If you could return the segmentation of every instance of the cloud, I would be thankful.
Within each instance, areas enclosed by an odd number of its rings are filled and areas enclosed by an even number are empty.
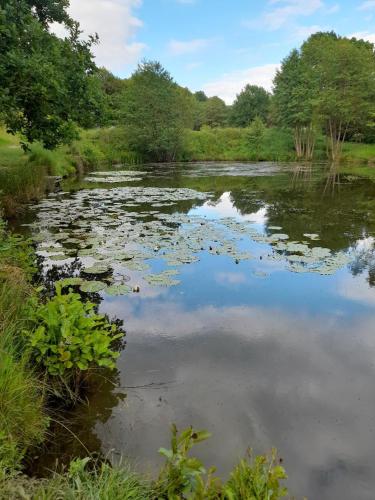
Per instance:
[[[311,15],[325,6],[322,0],[270,0],[269,5],[274,7],[267,10],[261,17],[261,18],[255,21],[248,21],[244,23],[246,26],[251,27],[265,28],[271,31],[274,31],[282,28],[295,21],[299,17],[306,17]]]
[[[266,65],[254,67],[243,70],[225,74],[217,80],[208,83],[203,86],[203,89],[208,96],[212,96],[216,95],[222,98],[225,102],[229,104],[233,102],[237,94],[248,84],[253,84],[262,86],[267,90],[271,90],[273,79],[281,64],[266,64]]]
[[[375,9],[375,0],[368,0],[364,2],[358,7],[358,10],[362,10],[362,11]]]
[[[324,31],[324,29],[318,25],[315,25],[311,26],[300,26],[296,27],[293,33],[292,38],[294,40],[304,40],[308,38],[311,35],[315,33],[320,31]]]
[[[204,49],[208,47],[212,43],[212,39],[191,39],[193,40],[185,41],[171,40],[168,45],[168,51],[173,55],[182,55],[194,53]]]
[[[375,44],[375,33],[371,33],[367,31],[362,31],[364,32],[356,32],[349,35],[349,38],[353,38],[362,39],[370,42]]]
[[[127,65],[132,64],[138,60],[146,46],[145,44],[134,40],[136,33],[143,25],[142,21],[134,15],[134,10],[138,8],[142,5],[142,0],[71,0],[69,11],[72,17],[76,20],[80,22],[81,28],[86,36],[97,32],[100,38],[100,44],[93,51],[96,58],[96,63],[100,66],[105,66],[112,71],[117,72],[123,71]],[[61,27],[55,25],[54,30],[58,35],[62,34]]]

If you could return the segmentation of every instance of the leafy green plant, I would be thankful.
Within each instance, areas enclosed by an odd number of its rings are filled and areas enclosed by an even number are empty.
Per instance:
[[[219,490],[219,485],[218,480],[211,477],[216,469],[211,469],[207,472],[202,463],[196,458],[188,456],[188,453],[195,444],[204,441],[210,437],[209,433],[205,431],[196,431],[190,427],[178,434],[177,426],[173,425],[172,430],[171,449],[160,448],[159,453],[167,459],[164,467],[161,471],[158,481],[158,489],[160,493],[160,498],[166,498],[170,500],[185,498],[217,498],[217,494]]]
[[[288,479],[284,469],[277,461],[276,450],[272,450],[270,457],[263,455],[255,457],[255,459],[245,459],[241,461],[231,474],[230,479],[224,488],[224,498],[231,500],[276,500],[284,497],[288,494],[287,489],[280,484],[281,480]]]
[[[29,334],[29,343],[32,349],[35,359],[45,367],[50,375],[59,375],[64,377],[84,371],[95,366],[113,369],[119,353],[112,349],[115,341],[123,336],[116,325],[109,322],[106,317],[95,312],[95,305],[89,302],[83,303],[79,294],[73,293],[70,289],[68,294],[63,294],[61,285],[56,284],[56,296],[38,308],[34,314],[34,320],[36,327],[33,332]]]

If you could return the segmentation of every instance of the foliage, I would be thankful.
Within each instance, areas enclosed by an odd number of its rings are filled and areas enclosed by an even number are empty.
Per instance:
[[[370,116],[375,110],[375,58],[374,45],[369,42],[337,36],[333,33],[318,33],[310,37],[302,46],[301,53],[309,69],[308,74],[309,80],[313,82],[316,89],[316,94],[312,96],[312,102],[317,114],[321,118],[324,129],[329,139],[329,155],[334,161],[340,157],[342,149],[342,145],[350,131],[359,131],[364,129],[370,120]]]
[[[249,142],[248,129],[236,128],[218,128],[212,129],[204,127],[199,131],[189,131],[186,135],[183,151],[181,159],[192,161],[214,160],[221,161],[255,161],[259,160],[274,161],[290,161],[295,159],[295,152],[293,146],[293,137],[289,129],[270,128],[264,129],[264,135],[261,142],[260,140],[256,149],[251,139]]]
[[[220,127],[224,127],[227,122],[228,114],[227,107],[224,101],[217,96],[209,98],[204,104],[203,124],[213,128]]]
[[[193,99],[187,92],[177,86],[168,72],[157,62],[143,62],[138,68],[131,78],[124,92],[123,115],[124,123],[128,129],[128,142],[131,150],[140,155],[146,160],[167,161],[173,161],[177,156],[181,148],[184,129],[192,126],[193,120],[189,98]]]
[[[94,304],[89,302],[83,303],[79,295],[70,291],[65,296],[62,292],[61,285],[56,284],[56,296],[38,308],[33,316],[36,327],[34,331],[29,334],[29,343],[36,361],[44,366],[50,375],[67,376],[85,371],[94,366],[104,367],[112,369],[119,354],[112,349],[114,341],[122,336],[115,324],[109,323],[105,316],[96,314]]]
[[[12,235],[6,230],[6,226],[0,218],[0,475],[10,469],[17,468],[24,453],[29,446],[37,444],[43,437],[47,424],[43,409],[44,400],[43,395],[43,389],[36,376],[29,367],[29,360],[24,350],[20,332],[27,324],[27,320],[33,300],[33,292],[27,280],[34,271],[33,262],[30,246],[20,237]]]
[[[189,457],[188,453],[194,445],[209,438],[210,434],[205,431],[195,431],[190,427],[178,434],[177,427],[173,424],[172,429],[171,449],[160,448],[159,453],[167,459],[164,468],[161,470],[158,482],[158,489],[162,498],[166,498],[171,500],[183,498],[210,498],[213,491],[218,485],[216,481],[211,478],[211,474],[215,471],[213,469],[209,471],[207,483],[203,481],[206,471],[201,462],[197,459],[193,457]]]
[[[274,81],[275,89],[274,102],[278,122],[293,128],[295,132],[295,141],[297,156],[311,159],[314,148],[317,128],[321,126],[328,137],[328,155],[333,161],[340,158],[344,141],[349,137],[367,134],[371,127],[375,110],[375,55],[373,43],[337,36],[334,32],[314,34],[304,43],[299,51],[295,50],[283,61],[282,68],[277,74]]]
[[[270,94],[262,87],[254,85],[247,85],[236,98],[232,106],[230,114],[230,122],[233,126],[246,127],[258,117],[264,122],[267,122],[270,104]]]
[[[166,458],[166,462],[160,473],[156,488],[159,498],[165,498],[169,500],[186,499],[211,499],[224,498],[228,500],[276,500],[287,496],[287,490],[279,483],[287,478],[284,468],[277,463],[276,450],[273,450],[271,456],[258,456],[253,460],[243,459],[232,473],[229,480],[224,486],[218,478],[213,477],[214,467],[207,472],[202,463],[197,459],[188,455],[189,452],[194,445],[209,438],[210,434],[205,431],[196,431],[191,428],[184,430],[179,434],[174,424],[172,430],[171,449],[160,448],[159,452]]]
[[[44,401],[42,388],[36,377],[28,367],[28,359],[24,356],[17,360],[17,354],[12,346],[9,337],[5,342],[3,337],[0,344],[0,420],[1,424],[0,437],[0,469],[12,469],[17,468],[24,454],[28,448],[41,442],[47,427],[47,420],[44,416]],[[0,331],[1,336],[7,336],[17,334],[11,327]]]
[[[265,133],[266,128],[261,118],[258,115],[248,128],[247,131],[247,137],[249,145],[251,150],[254,151],[257,156],[257,161],[259,158],[260,152],[262,148],[262,144],[264,139]]]
[[[276,121],[280,126],[289,127],[294,130],[294,141],[296,153],[298,158],[312,159],[315,145],[316,133],[315,135],[316,123],[316,117],[314,113],[313,103],[309,96],[314,95],[316,82],[309,79],[306,63],[297,50],[293,50],[289,56],[283,60],[281,68],[277,73],[274,82],[274,89],[273,104],[275,108],[275,115]]]
[[[88,458],[72,460],[69,469],[65,474],[54,473],[51,478],[39,480],[29,479],[20,475],[14,475],[2,481],[0,475],[0,500],[4,500],[10,498],[14,499],[47,500],[64,499],[87,500],[152,500],[154,497],[149,484],[125,467],[111,467],[106,463],[98,464]]]
[[[280,481],[287,479],[287,476],[283,467],[277,463],[276,450],[273,450],[270,457],[264,456],[258,456],[253,460],[242,460],[232,473],[229,480],[224,489],[225,497],[229,500],[235,500],[239,499],[244,500],[276,500],[285,497],[288,493],[286,488],[280,485]]]
[[[64,142],[69,142],[78,135],[74,122],[86,125],[95,123],[100,112],[100,97],[99,88],[91,76],[96,69],[92,59],[91,48],[96,39],[92,37],[87,41],[81,41],[79,27],[69,17],[66,11],[69,2],[48,0],[0,0],[0,79],[2,83],[0,91],[0,103],[1,115],[10,133],[20,132],[28,142],[41,141],[45,147],[51,149]],[[63,40],[50,32],[49,25],[53,22],[62,23],[69,34]]]

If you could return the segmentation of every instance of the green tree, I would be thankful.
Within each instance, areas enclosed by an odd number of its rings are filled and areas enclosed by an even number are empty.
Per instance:
[[[1,118],[11,133],[20,132],[29,143],[39,139],[47,148],[52,148],[63,142],[68,142],[77,135],[75,123],[82,125],[92,125],[98,121],[101,104],[99,88],[92,77],[95,71],[91,50],[92,44],[96,42],[96,37],[90,37],[88,41],[81,41],[79,27],[68,15],[66,11],[69,2],[65,0],[0,0],[0,108]],[[59,38],[49,31],[51,22],[63,23],[68,33],[64,39]]]
[[[315,144],[316,132],[313,107],[313,98],[316,93],[316,82],[309,78],[306,66],[298,50],[293,50],[288,57],[283,60],[281,68],[277,73],[274,82],[274,88],[273,105],[275,109],[276,121],[281,127],[289,127],[293,130],[295,147],[296,153],[298,158],[312,159]]]
[[[124,93],[124,110],[123,119],[128,131],[129,146],[134,151],[142,156],[145,160],[164,161],[174,161],[182,149],[184,133],[184,128],[193,128],[193,118],[191,106],[191,94],[177,85],[169,74],[159,62],[146,62],[141,63],[132,76]]]
[[[224,101],[215,95],[214,97],[210,98],[205,102],[204,117],[203,124],[209,126],[213,128],[220,127],[224,127],[227,123],[228,112],[227,107]]]
[[[333,32],[313,34],[303,45],[301,51],[301,57],[308,69],[307,74],[316,91],[311,100],[314,109],[319,116],[327,136],[328,155],[334,161],[340,158],[343,144],[349,133],[358,132],[365,129],[371,121],[371,117],[375,110],[375,57],[374,44],[362,40],[350,39],[338,36]]]
[[[262,87],[254,85],[247,85],[237,96],[235,101],[232,106],[230,120],[231,124],[237,127],[247,127],[258,115],[264,122],[267,121],[270,104],[270,94]]]
[[[256,160],[259,160],[261,150],[265,133],[266,128],[261,118],[258,115],[250,125],[247,130],[247,139],[251,150],[254,151]]]
[[[194,95],[197,101],[201,102],[205,102],[209,99],[208,98],[204,91],[198,91],[194,93]]]

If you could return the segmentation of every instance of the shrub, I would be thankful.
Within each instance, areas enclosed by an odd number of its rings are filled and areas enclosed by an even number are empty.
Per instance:
[[[120,354],[112,350],[113,342],[123,336],[116,325],[109,322],[105,316],[96,314],[95,305],[89,302],[83,303],[79,294],[74,293],[70,290],[68,294],[63,295],[61,285],[57,284],[56,289],[56,296],[39,307],[35,312],[33,316],[36,327],[32,332],[28,334],[29,343],[36,361],[44,366],[50,375],[54,376],[59,375],[66,378],[75,378],[79,373],[95,366],[104,367],[112,369],[115,367],[115,360]]]

